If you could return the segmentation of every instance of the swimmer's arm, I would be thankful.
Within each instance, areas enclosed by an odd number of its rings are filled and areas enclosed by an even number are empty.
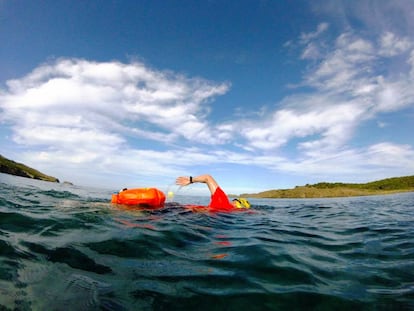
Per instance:
[[[195,176],[197,177],[192,177],[192,183],[206,183],[212,195],[213,195],[217,188],[218,188],[218,184],[217,183],[211,175],[205,174],[206,175]],[[182,186],[186,186],[190,184],[191,183],[190,178],[189,176],[181,176],[176,179],[176,184]]]

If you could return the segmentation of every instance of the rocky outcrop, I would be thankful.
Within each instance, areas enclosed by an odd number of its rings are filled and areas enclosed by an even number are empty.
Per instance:
[[[38,171],[23,164],[15,162],[4,157],[0,154],[0,172],[2,173],[9,174],[17,176],[46,181],[53,182],[60,182],[57,178],[44,174]]]

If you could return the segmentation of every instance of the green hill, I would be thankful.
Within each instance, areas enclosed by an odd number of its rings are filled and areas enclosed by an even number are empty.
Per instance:
[[[334,197],[359,196],[371,195],[388,194],[402,192],[407,192],[414,191],[414,176],[406,176],[391,178],[365,183],[331,183],[323,182],[312,185],[297,186],[293,189],[270,190],[254,194],[242,194],[239,196],[255,198],[311,198]]]
[[[23,164],[15,162],[4,157],[0,154],[0,172],[13,175],[30,178],[52,182],[60,182],[57,178],[44,174],[38,171]]]

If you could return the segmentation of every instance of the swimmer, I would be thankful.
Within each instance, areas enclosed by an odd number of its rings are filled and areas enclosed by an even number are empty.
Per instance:
[[[250,208],[250,204],[249,201],[243,198],[239,198],[233,199],[231,203],[227,196],[223,191],[215,180],[211,175],[205,174],[206,175],[195,176],[197,177],[187,176],[181,176],[176,179],[176,184],[180,186],[187,186],[193,183],[205,183],[208,187],[210,191],[211,195],[211,201],[208,207],[212,210],[228,210],[244,208]]]

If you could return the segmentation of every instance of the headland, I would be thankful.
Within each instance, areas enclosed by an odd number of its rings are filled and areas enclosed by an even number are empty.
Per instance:
[[[59,179],[55,177],[50,176],[40,172],[37,170],[20,163],[10,160],[0,155],[0,172],[3,173],[23,177],[40,180],[51,182],[55,182],[59,183]]]

